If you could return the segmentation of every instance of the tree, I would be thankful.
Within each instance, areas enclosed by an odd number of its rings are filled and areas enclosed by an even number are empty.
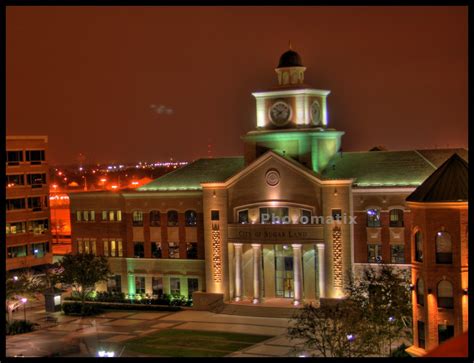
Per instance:
[[[44,281],[42,277],[38,275],[34,275],[30,270],[22,273],[16,273],[8,272],[6,278],[6,309],[8,316],[8,322],[11,322],[13,317],[13,311],[25,303],[22,299],[36,299],[36,295],[44,289]]]
[[[65,284],[70,285],[80,298],[82,307],[81,308],[82,313],[84,313],[85,300],[94,289],[96,284],[103,281],[107,281],[111,273],[107,259],[103,256],[96,256],[90,253],[84,253],[80,254],[66,254],[59,263],[59,281]]]
[[[317,307],[307,304],[299,310],[288,330],[288,335],[291,341],[296,339],[301,340],[299,348],[309,351],[313,356],[332,357],[362,357],[373,354],[376,348],[366,337],[372,333],[366,329],[363,321],[361,311],[350,304],[346,302],[339,302],[332,305],[324,305]]]
[[[363,318],[367,325],[374,333],[378,354],[390,356],[392,342],[408,337],[411,324],[411,309],[409,281],[406,271],[398,269],[385,264],[380,264],[377,268],[367,267],[363,270],[360,276],[356,277],[352,274],[349,275],[348,282],[346,289],[348,293],[347,301],[351,301],[354,306],[358,306],[361,310]]]

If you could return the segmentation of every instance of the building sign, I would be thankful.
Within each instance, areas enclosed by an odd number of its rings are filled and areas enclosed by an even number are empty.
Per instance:
[[[264,225],[260,224],[256,225],[245,225],[240,224],[236,225],[228,225],[228,242],[251,243],[294,243],[308,241],[323,242],[323,225]]]

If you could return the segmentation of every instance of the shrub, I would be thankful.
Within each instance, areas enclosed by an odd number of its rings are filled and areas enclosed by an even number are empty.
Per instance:
[[[129,304],[140,305],[154,305],[177,306],[192,306],[192,299],[188,299],[182,295],[172,295],[164,294],[158,297],[153,298],[152,296],[144,294],[126,295],[123,293],[102,291],[104,292],[95,292],[86,298],[86,301],[95,302],[109,302]],[[81,299],[76,295],[74,294],[70,297],[66,297],[65,300],[74,301],[78,301]]]
[[[86,303],[83,307],[82,304],[78,302],[73,302],[71,303],[63,303],[62,305],[62,309],[65,315],[70,315],[77,316],[75,315],[85,316],[98,315],[96,314],[102,313],[102,311],[99,306],[98,306],[94,304],[90,304]]]
[[[30,332],[34,330],[36,326],[39,326],[39,324],[31,322],[32,321],[19,320],[15,320],[11,323],[7,322],[6,327],[6,334],[9,335],[13,335],[26,333]]]

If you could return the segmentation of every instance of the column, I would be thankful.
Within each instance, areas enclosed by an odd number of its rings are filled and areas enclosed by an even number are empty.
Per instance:
[[[233,246],[234,246],[235,264],[235,301],[240,301],[242,297],[242,244],[240,243],[234,243]]]
[[[261,244],[252,244],[253,252],[253,288],[254,292],[253,303],[256,304],[260,302],[261,296],[260,297],[261,289],[261,267],[262,269],[261,262]]]
[[[301,263],[302,257],[302,251],[301,253],[302,245],[300,244],[292,244],[293,254],[293,266],[294,288],[294,300],[293,305],[300,305],[302,298],[302,261]]]
[[[318,253],[318,271],[319,293],[319,298],[324,298],[325,296],[325,282],[324,267],[325,269],[324,263],[324,259],[325,245],[323,244],[316,244],[317,249]]]

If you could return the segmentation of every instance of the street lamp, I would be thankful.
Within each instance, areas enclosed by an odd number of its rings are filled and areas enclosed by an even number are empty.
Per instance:
[[[24,312],[24,321],[26,321],[26,306],[27,298],[21,298],[21,302],[23,303],[24,310],[23,308]]]
[[[16,281],[18,280],[18,276],[14,275],[16,276],[13,276],[13,280]]]

